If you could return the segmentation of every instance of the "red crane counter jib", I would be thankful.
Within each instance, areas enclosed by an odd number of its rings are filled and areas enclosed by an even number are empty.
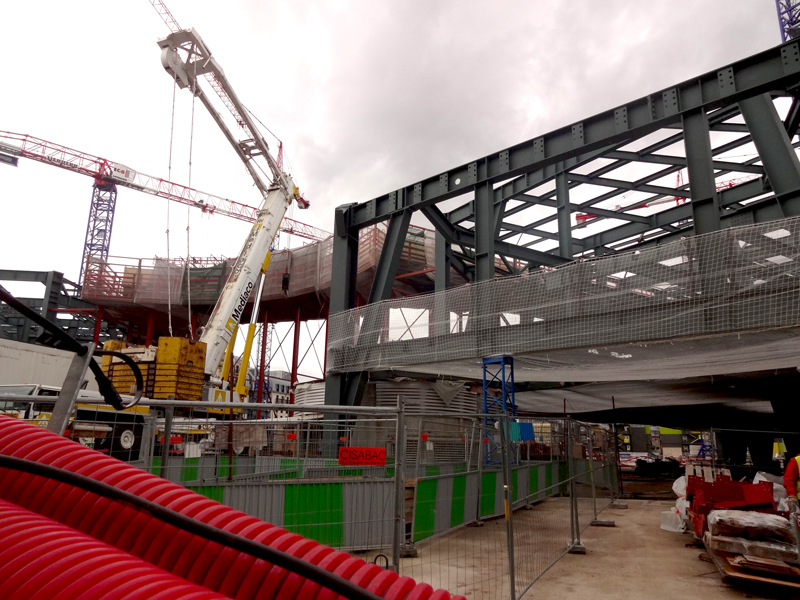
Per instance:
[[[98,182],[112,183],[197,208],[208,214],[219,214],[252,223],[256,220],[258,208],[230,200],[157,177],[138,172],[125,165],[25,134],[0,131],[0,153],[6,153],[58,167],[92,177]],[[327,232],[288,218],[284,218],[280,231],[305,239],[317,241],[330,237]]]
[[[6,152],[48,164],[56,166],[102,180],[112,175],[111,162],[105,159],[25,134],[19,134],[11,132],[0,131],[0,152]]]

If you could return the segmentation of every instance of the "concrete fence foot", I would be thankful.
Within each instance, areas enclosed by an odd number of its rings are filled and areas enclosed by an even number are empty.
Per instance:
[[[615,520],[605,520],[595,519],[591,521],[590,525],[594,527],[615,527]]]

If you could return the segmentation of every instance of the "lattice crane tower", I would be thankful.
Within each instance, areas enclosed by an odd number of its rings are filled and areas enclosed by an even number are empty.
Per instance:
[[[782,43],[800,35],[800,0],[776,0],[776,4],[781,30]]]

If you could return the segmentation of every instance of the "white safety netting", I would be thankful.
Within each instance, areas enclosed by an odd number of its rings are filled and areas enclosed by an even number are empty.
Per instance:
[[[389,300],[330,316],[328,370],[334,372],[392,368],[480,377],[480,358],[495,355],[515,355],[517,380],[599,380],[688,376],[674,372],[675,365],[694,373],[769,368],[798,360],[797,330],[789,329],[800,325],[800,219],[795,218],[730,229],[629,253],[574,262],[564,266],[452,288],[444,292]],[[760,354],[752,349],[762,342],[765,350]],[[726,360],[736,364],[726,368]]]

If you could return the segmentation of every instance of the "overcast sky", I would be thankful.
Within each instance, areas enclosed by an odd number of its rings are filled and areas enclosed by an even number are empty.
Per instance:
[[[219,61],[243,102],[283,141],[296,179],[313,208],[293,216],[330,231],[335,205],[363,201],[778,44],[781,39],[773,0],[556,2],[444,1],[205,1],[169,0],[169,6],[181,26],[196,28]],[[49,1],[5,3],[0,34],[4,84],[0,99],[0,130],[29,134],[110,159],[147,174],[167,178],[173,86],[161,67],[156,40],[169,32],[148,1],[88,2]],[[23,160],[17,169],[0,166],[0,197],[3,219],[1,268],[63,271],[69,279],[78,277],[92,184],[88,177]],[[238,160],[199,103],[195,116],[192,187],[255,205],[260,198]],[[111,255],[138,257],[166,256],[167,201],[120,187]],[[196,212],[191,215],[191,254],[236,256],[249,225]],[[191,96],[185,91],[177,95],[172,180],[187,184]],[[187,208],[175,204],[170,209],[171,254],[186,254]]]

